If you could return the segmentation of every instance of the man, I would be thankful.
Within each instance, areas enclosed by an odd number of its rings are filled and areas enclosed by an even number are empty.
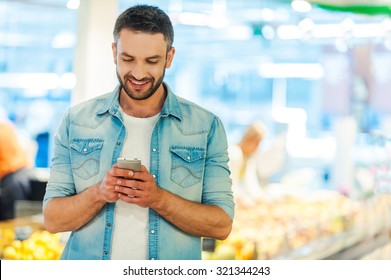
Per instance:
[[[285,156],[286,138],[285,134],[280,134],[272,140],[269,146],[265,149],[260,150],[259,148],[264,141],[268,132],[268,129],[263,122],[256,121],[249,125],[246,129],[242,137],[237,144],[230,146],[228,150],[230,160],[229,165],[233,182],[234,193],[238,196],[242,195],[254,198],[258,196],[264,196],[264,192],[267,188],[269,178],[281,170],[285,161]]]
[[[53,161],[44,201],[44,218],[46,227],[50,232],[72,231],[61,259],[201,259],[201,236],[224,240],[231,231],[234,206],[229,173],[226,135],[221,121],[211,113],[175,95],[163,81],[165,70],[171,66],[175,51],[173,47],[173,28],[168,16],[158,8],[145,5],[137,5],[123,12],[117,19],[114,30],[113,56],[120,85],[112,92],[72,107],[66,114],[56,136]],[[143,164],[141,172],[119,169],[116,163],[118,157],[140,158]]]
[[[15,218],[16,212],[16,200],[28,200],[31,195],[31,181],[33,177],[32,171],[27,152],[23,148],[19,140],[15,127],[10,123],[0,121],[0,221]]]

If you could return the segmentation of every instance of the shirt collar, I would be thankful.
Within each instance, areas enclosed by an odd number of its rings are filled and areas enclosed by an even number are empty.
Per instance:
[[[175,95],[167,84],[163,82],[163,85],[167,93],[166,99],[163,106],[161,113],[162,117],[166,117],[170,115],[174,116],[180,120],[182,120],[182,114],[177,96]],[[103,104],[97,111],[97,115],[108,112],[113,115],[118,115],[120,106],[119,103],[119,94],[121,87],[120,83],[116,87],[108,97]]]
[[[166,99],[163,106],[161,114],[164,117],[171,115],[179,119],[180,120],[182,120],[182,114],[177,96],[173,93],[169,86],[165,83],[163,83],[163,85],[167,93]]]
[[[118,84],[112,92],[105,98],[102,106],[97,110],[97,114],[99,115],[108,112],[113,115],[117,115],[116,114],[118,111],[120,106],[119,103],[119,92],[121,88],[120,84]]]

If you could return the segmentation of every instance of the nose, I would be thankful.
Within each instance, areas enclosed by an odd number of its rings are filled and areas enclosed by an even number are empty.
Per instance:
[[[145,73],[146,71],[144,65],[142,63],[139,63],[135,64],[133,69],[132,70],[132,76],[138,80],[141,80],[146,77]]]

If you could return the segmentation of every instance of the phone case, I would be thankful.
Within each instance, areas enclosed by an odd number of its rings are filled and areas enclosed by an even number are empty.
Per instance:
[[[122,158],[118,158],[117,162],[119,168],[127,169],[135,171],[141,171],[141,160],[137,159],[138,158],[132,159]]]

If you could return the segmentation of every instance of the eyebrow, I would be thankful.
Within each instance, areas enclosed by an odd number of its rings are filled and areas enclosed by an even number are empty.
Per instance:
[[[163,57],[159,55],[154,55],[146,58],[147,59],[159,59]],[[119,54],[121,55],[119,56],[125,56],[130,58],[134,58],[134,56],[130,55],[125,52],[123,52]]]

